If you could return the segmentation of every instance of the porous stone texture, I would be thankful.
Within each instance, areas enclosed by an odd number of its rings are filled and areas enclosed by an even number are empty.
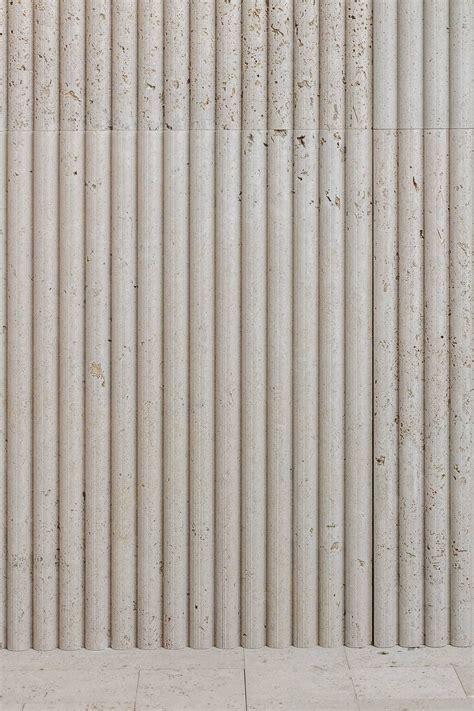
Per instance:
[[[4,650],[0,656],[1,672],[0,702],[3,711],[97,711],[138,711],[162,709],[166,711],[203,711],[207,709],[269,711],[274,708],[295,711],[371,710],[414,711],[418,709],[454,710],[472,708],[470,670],[471,651],[465,648],[446,646],[441,648],[423,647],[413,650],[396,647],[385,649],[370,646],[363,648],[304,648],[216,649],[150,650],[136,649],[126,650],[26,651],[19,653]]]
[[[469,0],[8,0],[0,2],[0,646],[11,650],[209,648],[368,647],[468,646],[472,640],[472,456],[473,14]],[[303,709],[320,685],[328,708],[357,705],[350,680],[336,670],[331,680],[303,669],[300,705]],[[393,675],[393,702],[404,702],[403,687],[424,685],[423,699],[442,682],[454,700],[459,690],[457,675],[443,670]],[[144,677],[138,703],[146,708],[157,687],[172,699],[179,670]],[[255,709],[265,708],[275,681],[261,674],[257,657],[247,680]],[[235,709],[242,706],[241,680],[218,663],[218,683],[229,687]],[[384,677],[360,671],[357,683],[368,709]],[[204,681],[198,674],[183,681],[184,705],[201,696]],[[135,702],[131,680],[124,676],[124,704]],[[299,679],[297,657],[288,660]],[[283,670],[277,693],[288,683]]]

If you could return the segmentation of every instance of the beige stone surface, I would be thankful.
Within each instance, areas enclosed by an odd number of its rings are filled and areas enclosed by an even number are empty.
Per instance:
[[[363,668],[353,669],[351,673],[358,698],[363,699],[426,699],[437,698],[448,699],[465,698],[465,693],[453,666],[430,666],[428,667],[398,667],[390,669],[382,668]]]
[[[138,672],[120,670],[120,672],[99,670],[90,666],[87,670],[49,671],[44,669],[39,671],[16,671],[2,672],[1,699],[7,702],[12,701],[30,702],[34,703],[43,702],[58,704],[62,703],[91,702],[107,702],[111,701],[134,702],[138,678]]]
[[[448,644],[467,649],[472,642],[472,439],[473,29],[471,0],[0,0],[0,649],[52,652],[40,662],[79,672],[89,663],[81,650],[123,650],[117,669],[144,669],[136,649],[152,651],[153,668],[161,668],[162,649],[339,648],[382,650],[347,654],[352,669],[467,665]],[[241,669],[242,649],[225,656],[207,650],[195,668]],[[426,650],[404,653],[393,645],[447,649],[445,660]],[[115,669],[110,657],[95,657],[104,673]],[[296,670],[299,658],[293,650],[286,661]]]
[[[330,649],[322,647],[278,649],[265,647],[257,650],[242,649],[228,650],[211,649],[98,651],[0,652],[0,708],[15,711],[24,707],[28,711],[102,711],[142,709],[189,709],[193,711],[210,708],[233,711],[237,709],[258,711],[275,709],[290,710],[357,709],[374,710],[459,709],[471,708],[470,689],[470,650],[421,648],[417,650],[382,650],[372,647],[358,650],[349,648]]]
[[[465,691],[467,696],[474,697],[474,666],[472,656],[471,657],[469,665],[455,665],[455,669]]]
[[[230,711],[245,711],[246,705],[243,671],[239,670],[175,670],[141,671],[136,701],[136,709],[160,708],[164,711],[203,711],[207,709],[214,711],[224,708]]]

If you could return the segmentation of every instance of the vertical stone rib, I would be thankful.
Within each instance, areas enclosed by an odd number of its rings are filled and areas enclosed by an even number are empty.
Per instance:
[[[449,2],[445,0],[425,4],[424,33],[424,179],[425,202],[424,208],[425,370],[425,530],[424,538],[425,558],[425,643],[430,646],[443,646],[449,642],[449,565],[448,542],[449,508],[449,211],[449,87]]]
[[[471,69],[474,61],[473,50],[474,22],[471,3],[467,0],[451,0],[450,9],[450,210],[450,471],[450,643],[457,646],[468,646],[473,640],[472,583],[473,576],[472,521],[472,301],[473,152],[474,98],[474,78]]]
[[[214,514],[215,488],[215,422],[214,418],[215,356],[215,273],[215,185],[215,0],[192,0],[191,5],[191,33],[190,58],[191,72],[190,135],[190,423],[190,647],[206,648],[214,645],[214,554],[215,545]]]
[[[164,355],[164,592],[164,633],[163,643],[165,647],[186,647],[189,640],[188,622],[189,618],[189,341],[189,22],[189,3],[184,0],[167,0],[165,4],[165,45],[164,64],[165,92],[164,111],[165,121],[164,144]]]
[[[241,233],[241,152],[241,0],[217,0],[216,33],[216,156],[215,235],[216,265],[215,269],[216,309],[215,344],[216,348],[215,437],[216,495],[215,546],[216,563],[215,570],[215,644],[219,647],[234,647],[240,644],[240,571],[241,566],[240,523],[241,490],[240,423],[241,406],[240,353],[241,299],[240,295]]]
[[[342,645],[344,632],[344,383],[344,224],[345,207],[344,184],[345,134],[344,97],[345,65],[345,15],[338,0],[322,0],[320,7],[320,95],[319,202],[320,206],[319,227],[319,451],[319,645],[331,647]]]
[[[268,182],[267,205],[268,232],[267,351],[267,468],[267,515],[268,519],[267,540],[267,644],[272,647],[288,647],[292,641],[292,494],[293,472],[292,448],[292,348],[293,188],[292,152],[293,141],[293,3],[288,0],[272,0],[269,9],[268,58]]]
[[[82,0],[69,0],[60,4],[60,91],[59,200],[59,414],[59,554],[59,647],[69,650],[81,648],[84,643],[84,404],[85,266],[84,216],[85,146],[85,8]]]
[[[86,174],[85,190],[86,210],[86,329],[85,364],[85,419],[86,433],[85,456],[86,461],[85,480],[86,511],[85,536],[85,645],[92,650],[109,647],[110,617],[110,405],[111,379],[110,356],[111,329],[110,324],[110,263],[111,241],[110,231],[111,167],[111,9],[109,0],[89,1],[86,6]]]
[[[294,474],[293,507],[293,645],[300,647],[310,647],[316,645],[318,637],[318,587],[317,582],[318,548],[317,514],[318,492],[318,260],[319,236],[318,232],[319,194],[318,188],[319,104],[319,4],[308,0],[298,0],[295,4],[294,27],[294,74],[293,89],[295,105],[293,139],[294,164],[293,169],[293,228],[294,232],[293,283],[293,470]]]
[[[35,2],[34,7],[34,104],[33,209],[34,213],[33,326],[33,378],[34,382],[33,405],[33,565],[33,642],[35,649],[53,649],[58,645],[58,499],[58,298],[59,257],[58,206],[59,191],[58,180],[59,76],[59,3],[55,0],[51,2]]]
[[[399,140],[398,212],[399,228],[399,475],[399,643],[404,646],[416,646],[423,643],[423,546],[424,406],[423,389],[424,381],[423,280],[424,248],[423,193],[423,0],[400,0],[398,22],[398,71],[399,101],[398,106]]]
[[[7,22],[8,4],[6,0],[1,0],[0,5],[0,167],[0,649],[7,647],[7,631],[8,627],[7,614],[7,524],[8,520],[7,499],[7,343],[7,89],[8,79]]]
[[[374,509],[373,515],[374,564],[373,593],[373,609],[374,645],[382,647],[394,646],[398,640],[398,226],[397,209],[398,203],[397,136],[397,5],[391,0],[374,0],[374,11],[373,157],[374,221],[373,302],[374,351],[373,464]]]
[[[137,447],[137,646],[144,649],[160,647],[162,642],[163,521],[162,516],[163,494],[163,275],[163,23],[163,4],[154,0],[140,0],[138,7],[138,113],[137,223],[138,260],[137,265],[138,304],[137,327]]]
[[[7,176],[8,193],[7,202],[7,285],[8,291],[7,314],[7,361],[8,383],[7,387],[8,417],[7,430],[8,448],[7,452],[8,564],[7,606],[8,614],[8,648],[14,650],[29,649],[33,643],[32,574],[32,483],[33,438],[32,423],[33,401],[32,395],[33,383],[33,180],[33,2],[23,4],[13,3],[8,6],[8,103]]]
[[[266,457],[266,336],[267,318],[266,287],[267,253],[267,219],[266,196],[267,172],[267,3],[262,0],[246,0],[242,7],[242,57],[243,63],[242,92],[242,309],[242,514],[242,643],[244,647],[261,647],[266,641]]]
[[[372,0],[357,1],[347,0],[346,7],[346,163],[345,188],[346,195],[345,220],[346,253],[345,258],[345,500],[349,503],[345,516],[345,642],[348,646],[361,647],[371,643],[372,639],[372,130]]]
[[[112,20],[112,163],[111,224],[112,246],[111,281],[112,334],[111,357],[112,394],[111,409],[111,583],[112,588],[111,609],[111,646],[120,650],[136,646],[136,389],[137,243],[136,226],[137,212],[136,197],[137,105],[137,5],[126,0],[114,0]]]

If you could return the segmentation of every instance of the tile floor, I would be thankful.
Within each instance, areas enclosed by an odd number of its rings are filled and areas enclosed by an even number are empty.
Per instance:
[[[448,647],[439,649],[419,648],[411,650],[399,648],[383,649],[370,647],[365,649],[317,649],[206,650],[102,651],[0,652],[0,711],[252,711],[315,711],[339,709],[365,711],[407,711],[420,709],[451,711],[474,708],[473,650]]]

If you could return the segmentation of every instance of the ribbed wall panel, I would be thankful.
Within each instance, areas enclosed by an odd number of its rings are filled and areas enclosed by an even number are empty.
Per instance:
[[[271,646],[468,645],[472,642],[472,464],[473,8],[471,0],[27,0],[0,2],[0,647],[41,649]]]

